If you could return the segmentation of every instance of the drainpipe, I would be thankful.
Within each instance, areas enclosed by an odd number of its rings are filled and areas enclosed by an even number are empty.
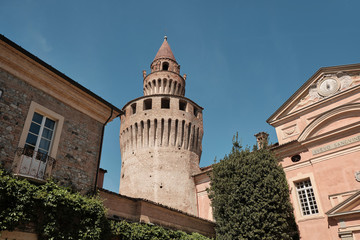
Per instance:
[[[100,161],[102,152],[102,148],[104,135],[105,127],[106,125],[110,120],[113,114],[113,108],[111,108],[111,113],[109,117],[103,125],[102,130],[101,139],[99,149],[98,161],[96,173],[94,189],[93,193],[94,195],[96,194],[98,178],[99,169],[100,165]],[[123,112],[122,112],[115,117],[116,118],[123,114]]]

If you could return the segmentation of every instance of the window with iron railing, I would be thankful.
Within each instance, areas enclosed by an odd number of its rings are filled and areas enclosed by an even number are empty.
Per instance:
[[[48,162],[51,161],[53,162],[53,159],[49,157],[52,142],[54,135],[54,133],[56,122],[48,117],[36,112],[34,112],[26,140],[25,145],[23,149],[18,149],[18,154],[22,154],[19,174],[32,177],[34,178],[43,179],[46,169]]]

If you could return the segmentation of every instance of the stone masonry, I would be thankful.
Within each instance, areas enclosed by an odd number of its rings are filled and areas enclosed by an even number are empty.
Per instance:
[[[144,96],[131,101],[122,108],[125,113],[121,118],[120,143],[122,162],[120,186],[120,194],[146,199],[172,207],[197,216],[195,183],[192,175],[200,171],[199,164],[202,149],[201,145],[203,133],[202,108],[191,100],[184,97],[186,75],[180,76],[180,66],[177,62],[171,50],[166,38],[151,65],[151,73],[147,75],[144,70],[143,74],[144,78],[143,83]]]
[[[82,192],[92,191],[95,180],[100,140],[101,133],[103,124],[95,120],[44,92],[36,88],[7,72],[0,69],[0,88],[4,90],[3,96],[0,101],[0,158],[5,168],[10,171],[14,160],[20,137],[31,101],[37,102],[49,109],[65,117],[64,125],[62,129],[59,146],[56,158],[56,162],[52,171],[52,177],[59,179],[62,184],[73,186]]]

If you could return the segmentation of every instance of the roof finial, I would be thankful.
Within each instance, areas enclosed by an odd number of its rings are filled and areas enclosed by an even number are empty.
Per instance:
[[[164,39],[165,40],[167,41],[167,36],[165,34]]]

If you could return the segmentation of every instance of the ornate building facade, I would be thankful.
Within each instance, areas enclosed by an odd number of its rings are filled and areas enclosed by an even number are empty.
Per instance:
[[[279,157],[287,178],[290,189],[290,195],[302,239],[360,239],[360,89],[360,64],[321,68],[298,90],[268,119],[268,123],[275,127],[279,145],[272,148]]]
[[[353,240],[360,239],[360,64],[347,65],[321,68],[280,107],[266,122],[275,127],[278,143],[271,148],[278,157],[286,175],[289,186],[290,196],[300,233],[301,239],[307,240],[330,239],[340,239]],[[210,179],[208,175],[211,170],[211,166],[202,169],[195,177],[198,198],[199,216],[212,220],[210,202],[204,189],[210,187]],[[263,132],[255,135],[260,148],[263,140],[267,138],[267,134]]]

